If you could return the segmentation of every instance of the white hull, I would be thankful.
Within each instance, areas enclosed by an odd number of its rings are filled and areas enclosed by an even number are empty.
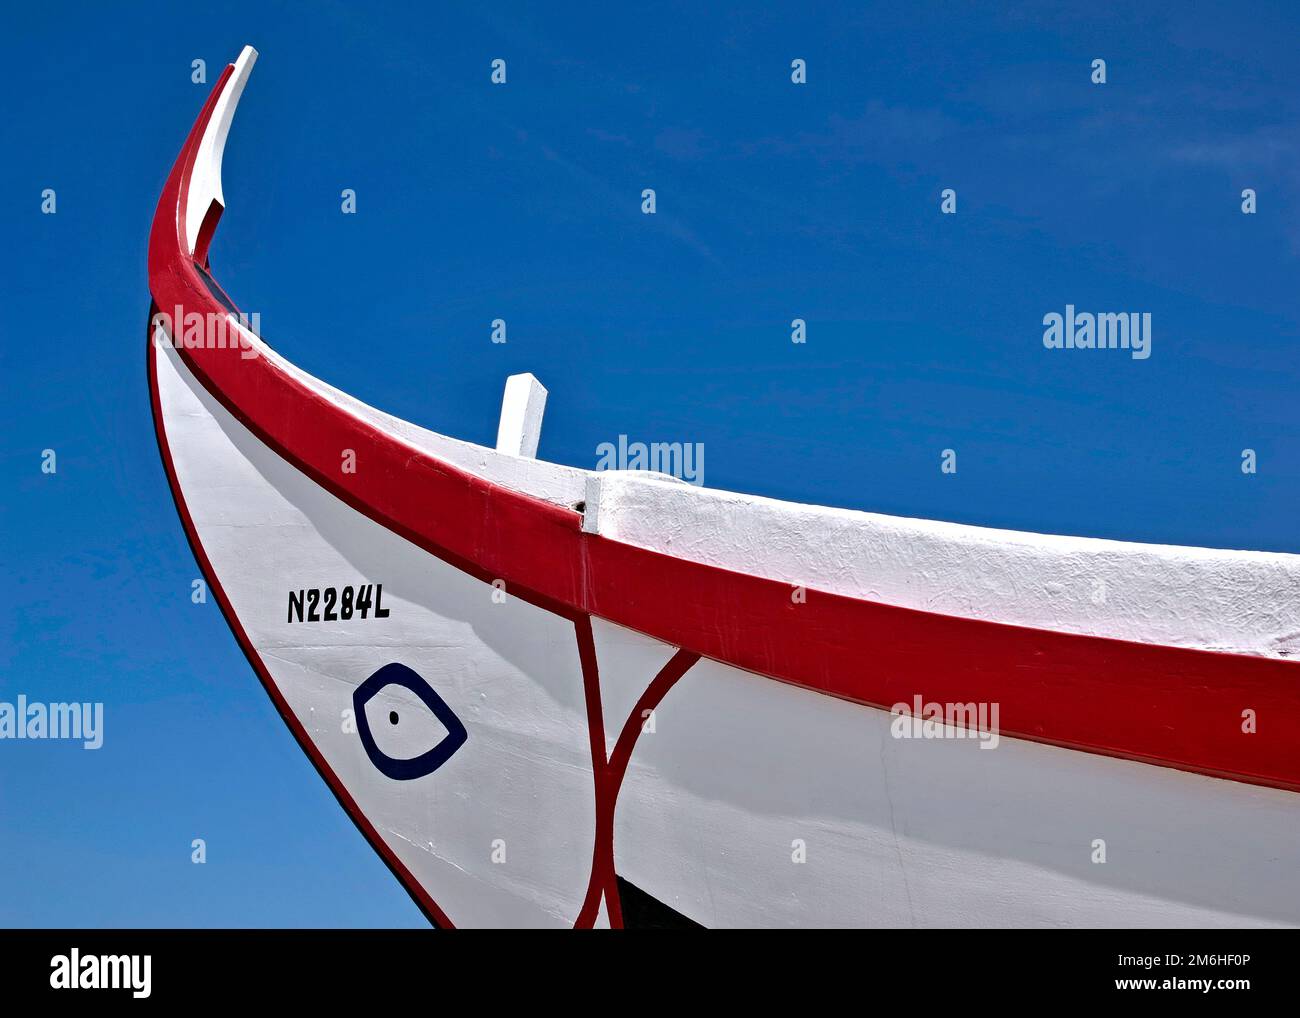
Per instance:
[[[784,503],[621,472],[594,473],[533,460],[545,392],[521,375],[508,387],[498,452],[453,440],[388,416],[301,372],[240,325],[209,271],[208,248],[223,206],[220,170],[226,136],[255,54],[249,49],[219,78],[164,187],[150,239],[149,281],[157,312],[148,363],[160,449],[185,530],[225,617],[286,723],[360,830],[435,924],[580,927],[692,922],[709,926],[1222,926],[1300,924],[1300,661],[1300,556],[1157,546],[1005,532]],[[915,699],[990,712],[929,727],[942,738],[909,738],[890,708]]]
[[[1289,924],[1299,921],[1300,797],[1292,793],[1006,738],[990,751],[972,740],[905,740],[890,736],[890,714],[702,660],[670,690],[636,745],[617,806],[614,848],[617,873],[687,917],[708,926],[1219,926]],[[456,925],[573,925],[587,891],[594,837],[593,776],[581,671],[571,622],[509,595],[499,604],[492,587],[416,548],[335,498],[258,441],[199,385],[174,350],[155,348],[164,435],[199,540],[249,638],[296,717],[387,844]],[[380,778],[345,720],[358,682],[395,659],[429,679],[469,731],[466,748],[430,777],[400,784]],[[608,751],[644,688],[676,648],[596,619],[594,628]],[[290,587],[381,581],[389,618],[352,625],[285,621]],[[382,698],[381,710],[415,711],[419,704],[401,695]],[[1106,841],[1106,863],[1093,862],[1095,839]],[[392,752],[413,755],[425,747],[397,743]],[[801,840],[807,861],[792,861]]]

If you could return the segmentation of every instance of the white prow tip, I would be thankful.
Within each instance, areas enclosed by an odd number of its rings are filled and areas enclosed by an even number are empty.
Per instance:
[[[530,372],[508,376],[505,388],[499,424],[496,450],[501,453],[528,458],[535,458],[547,396],[547,391]]]
[[[192,173],[186,211],[186,238],[191,254],[195,251],[202,225],[214,203],[219,209],[224,208],[221,174],[224,149],[235,111],[258,54],[252,46],[245,46],[233,66],[233,70],[221,93],[198,148]]]

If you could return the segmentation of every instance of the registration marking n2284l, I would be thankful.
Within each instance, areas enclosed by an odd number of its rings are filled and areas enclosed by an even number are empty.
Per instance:
[[[358,617],[362,619],[380,619],[389,617],[390,611],[382,606],[382,584],[364,584],[364,585],[317,588],[304,588],[288,593],[287,623],[350,621]]]

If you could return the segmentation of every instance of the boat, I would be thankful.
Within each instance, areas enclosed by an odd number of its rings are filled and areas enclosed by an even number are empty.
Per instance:
[[[159,450],[180,519],[209,588],[264,689],[333,794],[430,921],[438,927],[1133,927],[1274,926],[1300,923],[1300,556],[1022,533],[799,504],[713,489],[645,471],[577,469],[535,457],[546,391],[528,374],[507,381],[496,449],[460,441],[385,414],[286,361],[250,326],[212,275],[209,245],[224,208],[221,155],[257,53],[248,47],[221,74],[167,176],[149,238],[148,379]]]

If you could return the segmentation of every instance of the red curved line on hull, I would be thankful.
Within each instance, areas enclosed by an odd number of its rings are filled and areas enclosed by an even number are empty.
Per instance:
[[[617,801],[634,746],[642,730],[644,712],[654,710],[682,676],[701,658],[698,654],[679,649],[664,666],[638,698],[625,722],[602,774],[601,794],[606,804],[597,833],[597,843],[607,846],[609,863],[608,881],[613,887],[612,898],[607,891],[607,901],[619,902],[619,897],[614,866],[614,853],[613,849]],[[615,922],[611,905],[611,926]],[[622,926],[621,913],[617,925]]]
[[[595,925],[602,893],[608,904],[608,914],[612,928],[621,928],[621,908],[612,854],[612,840],[602,837],[605,812],[612,812],[612,805],[604,795],[607,761],[598,663],[590,617],[583,614],[574,621],[583,681],[590,744],[595,804],[595,821],[592,865],[586,895],[574,924],[575,928],[589,929]]]
[[[504,579],[512,594],[570,619],[592,614],[708,658],[836,697],[883,708],[919,693],[929,702],[999,702],[1002,735],[1300,792],[1300,664],[1267,658],[1137,643],[942,615],[810,590],[804,604],[792,604],[790,584],[680,559],[582,532],[578,514],[480,478],[372,427],[263,358],[243,358],[237,344],[229,348],[180,349],[180,355],[203,387],[268,447],[345,503],[426,551],[485,581]],[[208,101],[164,187],[150,237],[149,285],[159,307],[208,314],[224,313],[184,250],[186,189],[198,141],[230,68]],[[1260,720],[1258,734],[1241,733],[1241,713],[1250,707]],[[340,453],[353,448],[361,471],[343,474]]]
[[[678,650],[649,683],[636,702],[621,728],[612,753],[606,757],[603,717],[600,700],[597,656],[589,616],[583,616],[575,622],[585,685],[592,746],[593,771],[596,799],[596,827],[592,870],[586,895],[574,928],[592,928],[597,917],[602,894],[606,902],[611,928],[622,928],[621,904],[613,850],[615,814],[618,796],[634,745],[641,730],[641,718],[644,711],[654,709],[673,686],[699,659],[699,654]]]

